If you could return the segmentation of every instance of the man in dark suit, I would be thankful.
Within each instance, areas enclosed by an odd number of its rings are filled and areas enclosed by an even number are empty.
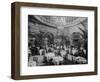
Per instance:
[[[37,42],[35,37],[33,37],[30,44],[31,44],[31,45],[30,49],[33,56],[35,55],[39,55],[39,51],[37,47]]]

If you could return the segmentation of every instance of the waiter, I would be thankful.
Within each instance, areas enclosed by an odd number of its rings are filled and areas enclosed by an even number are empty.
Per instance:
[[[37,46],[37,42],[35,37],[33,37],[31,41],[31,45],[30,49],[32,54],[32,56],[37,55],[39,55],[39,51],[37,47],[35,46]]]

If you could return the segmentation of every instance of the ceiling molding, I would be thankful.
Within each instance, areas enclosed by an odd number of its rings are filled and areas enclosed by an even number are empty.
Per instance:
[[[85,17],[77,17],[75,20],[69,21],[65,21],[65,18],[64,21],[59,19],[59,21],[57,17],[59,17],[60,16],[54,16],[55,17],[55,22],[51,20],[50,19],[46,19],[45,16],[39,16],[35,15],[34,17],[38,20],[45,24],[46,24],[53,27],[60,27],[58,26],[65,27],[70,27],[78,24],[82,22],[87,18]],[[67,20],[67,16],[66,15],[66,20]],[[52,15],[51,18],[52,19],[53,16]],[[57,22],[56,19],[56,17],[57,18]],[[49,15],[48,17],[50,17]],[[72,18],[71,16],[70,18]],[[62,17],[60,17],[60,18],[61,18]],[[64,17],[63,16],[63,18],[64,18]],[[60,22],[61,22],[61,23],[60,24]]]

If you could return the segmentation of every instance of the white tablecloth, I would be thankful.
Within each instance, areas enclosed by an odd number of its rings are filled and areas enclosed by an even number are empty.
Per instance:
[[[48,62],[49,60],[54,58],[55,56],[55,54],[53,53],[46,53],[45,56],[47,59]]]
[[[63,57],[59,56],[55,56],[57,57],[53,57],[53,63],[59,65],[59,63],[63,61],[64,60]]]

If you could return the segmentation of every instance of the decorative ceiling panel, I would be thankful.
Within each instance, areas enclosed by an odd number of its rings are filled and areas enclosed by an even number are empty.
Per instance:
[[[63,16],[46,16],[38,15],[33,16],[38,20],[41,21],[41,22],[46,24],[50,26],[57,27],[68,27],[73,26],[77,24],[78,24],[86,19],[86,17],[77,17]]]

